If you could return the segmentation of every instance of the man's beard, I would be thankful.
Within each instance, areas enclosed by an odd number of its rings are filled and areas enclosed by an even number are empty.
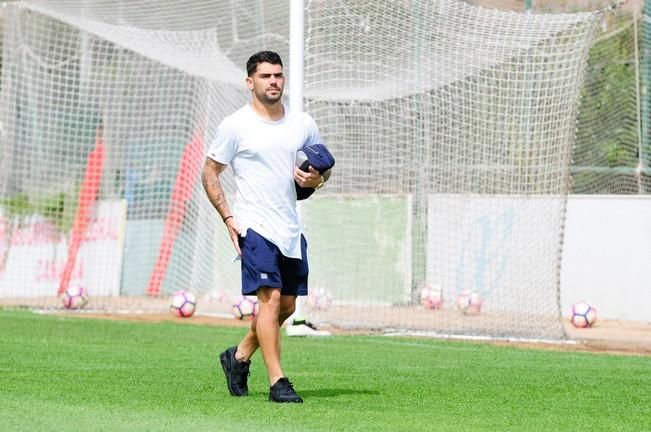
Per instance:
[[[281,99],[283,93],[282,89],[278,89],[278,94],[274,96],[272,96],[268,95],[266,91],[258,92],[256,92],[258,99],[265,103],[273,104]]]

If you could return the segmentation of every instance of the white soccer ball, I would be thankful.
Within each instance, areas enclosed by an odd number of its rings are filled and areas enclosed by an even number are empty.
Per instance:
[[[179,317],[186,318],[191,317],[194,313],[196,309],[197,301],[196,296],[192,293],[188,291],[184,290],[180,290],[175,292],[172,296],[170,306],[170,311],[175,315]]]
[[[597,312],[595,308],[589,302],[585,301],[581,301],[576,303],[572,306],[571,312],[571,316],[570,320],[573,325],[578,328],[587,328],[593,326],[597,319]]]
[[[226,303],[230,302],[230,298],[229,296],[225,291],[221,290],[218,290],[208,294],[206,297],[208,300],[213,301],[220,303]]]
[[[457,298],[457,306],[464,314],[469,315],[479,315],[481,311],[481,307],[483,303],[483,300],[478,293],[468,290],[462,290],[459,294]]]
[[[330,307],[333,301],[333,296],[330,292],[323,288],[319,288],[310,291],[307,297],[306,301],[308,307],[314,310],[321,310],[325,311]]]
[[[60,297],[63,307],[67,309],[78,309],[82,308],[86,306],[88,302],[88,293],[86,289],[81,286],[77,285],[75,286],[71,286],[66,289],[64,293],[62,293]]]
[[[440,288],[429,286],[431,285],[426,284],[420,291],[420,302],[426,309],[437,310],[441,308],[443,304]]]
[[[235,301],[232,306],[232,312],[235,318],[242,320],[251,320],[258,315],[259,311],[259,303],[257,297],[253,296],[239,296]]]

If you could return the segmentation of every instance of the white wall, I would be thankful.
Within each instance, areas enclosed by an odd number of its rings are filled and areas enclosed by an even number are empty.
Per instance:
[[[580,300],[588,300],[597,308],[600,318],[651,321],[651,196],[597,196],[571,195],[568,200],[567,214],[561,276],[561,303],[563,315],[567,315],[573,303]]]
[[[21,225],[15,225],[10,236],[5,228],[10,221],[13,225],[15,220],[9,221],[3,217],[0,208],[0,254],[7,253],[4,268],[0,268],[0,298],[48,297],[56,294],[67,263],[69,243],[69,238],[62,234],[52,221],[39,215],[33,215],[22,220]],[[90,221],[82,239],[73,269],[70,282],[71,286],[80,285],[88,289],[91,296],[119,296],[122,270],[127,204],[125,200],[103,200],[97,202],[92,208]]]

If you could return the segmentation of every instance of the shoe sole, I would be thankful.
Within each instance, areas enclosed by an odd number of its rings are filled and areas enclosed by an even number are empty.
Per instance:
[[[230,375],[228,371],[231,365],[228,356],[226,352],[220,354],[220,362],[226,378],[227,384],[228,389],[231,395],[236,397],[247,396],[247,393],[239,395],[234,392],[231,385]]]
[[[277,400],[269,396],[269,398],[268,400],[273,402],[280,403],[303,403],[303,401],[302,399],[294,400]]]

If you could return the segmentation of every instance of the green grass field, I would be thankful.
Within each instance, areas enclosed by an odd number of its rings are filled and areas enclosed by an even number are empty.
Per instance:
[[[229,397],[216,353],[237,341],[245,329],[174,323],[146,323],[49,316],[23,311],[0,311],[0,430],[5,431],[324,431],[482,431],[538,430],[543,431],[651,431],[651,358],[548,351],[424,339],[348,336],[313,339],[286,337],[283,341],[285,371],[305,400],[304,405],[280,405],[267,402],[268,386],[261,355],[253,357],[248,398]]]

